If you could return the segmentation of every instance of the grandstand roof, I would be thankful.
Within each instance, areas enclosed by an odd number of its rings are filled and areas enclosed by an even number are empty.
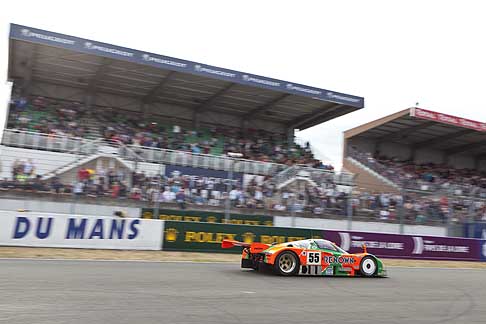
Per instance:
[[[396,113],[354,128],[344,132],[344,138],[349,139],[353,137],[361,137],[379,142],[394,142],[411,146],[417,149],[424,148],[436,149],[444,152],[449,155],[465,153],[476,156],[486,158],[486,123],[476,121],[419,108],[414,107],[403,110]]]
[[[21,80],[32,80],[57,85],[63,85],[99,93],[105,93],[134,98],[144,103],[161,102],[190,108],[197,112],[210,111],[225,113],[251,119],[260,119],[272,121],[297,129],[305,129],[364,107],[364,98],[270,78],[146,52],[19,25],[11,24],[10,34],[8,78],[12,81]]]

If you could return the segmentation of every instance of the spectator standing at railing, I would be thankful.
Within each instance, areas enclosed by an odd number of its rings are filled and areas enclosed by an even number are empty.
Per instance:
[[[74,193],[75,197],[79,197],[83,195],[84,186],[85,186],[83,182],[81,181],[76,181],[73,187],[73,195]]]
[[[175,198],[178,205],[179,205],[180,209],[185,209],[185,194],[183,189],[180,189],[176,194]]]

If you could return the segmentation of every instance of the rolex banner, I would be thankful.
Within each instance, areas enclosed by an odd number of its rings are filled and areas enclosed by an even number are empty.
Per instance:
[[[322,238],[322,231],[318,230],[286,228],[265,226],[254,226],[206,223],[169,221],[165,221],[165,225],[163,246],[163,250],[174,251],[211,252],[241,253],[241,249],[221,249],[221,243],[223,239],[229,239],[241,241],[249,243],[254,242],[260,242],[268,244],[277,243],[283,243],[289,241],[311,238]]]
[[[273,226],[273,216],[255,215],[231,214],[230,219],[226,222],[224,213],[218,212],[197,211],[185,210],[161,209],[159,211],[159,219],[164,220],[195,222],[221,223],[245,225],[256,225]],[[153,215],[154,209],[150,208],[143,208],[141,212],[144,219],[152,219]]]

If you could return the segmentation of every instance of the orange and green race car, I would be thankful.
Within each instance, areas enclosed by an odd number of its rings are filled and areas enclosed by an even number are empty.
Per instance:
[[[260,243],[247,243],[230,240],[223,240],[221,248],[243,247],[241,266],[243,268],[251,268],[257,270],[265,268],[270,268],[276,273],[283,276],[306,275],[339,276],[362,276],[367,277],[386,276],[386,272],[382,261],[372,254],[367,253],[366,246],[363,246],[363,253],[353,254],[348,253],[332,242],[322,239],[308,239],[272,245]]]

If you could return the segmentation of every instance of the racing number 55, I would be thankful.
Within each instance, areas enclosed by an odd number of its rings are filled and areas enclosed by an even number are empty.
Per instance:
[[[307,264],[310,265],[320,265],[321,259],[321,253],[319,252],[308,252],[307,255]]]

